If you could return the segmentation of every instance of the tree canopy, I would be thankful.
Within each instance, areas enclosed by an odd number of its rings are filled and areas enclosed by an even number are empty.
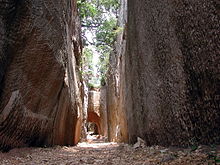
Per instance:
[[[106,73],[108,67],[109,55],[112,50],[113,45],[117,31],[118,27],[117,26],[117,21],[119,4],[119,0],[78,0],[78,7],[81,20],[82,28],[82,34],[84,47],[82,64],[84,64],[83,70],[84,76],[86,75],[88,80],[94,77],[99,81],[104,81]],[[91,66],[95,63],[90,59],[95,56],[91,54],[98,54],[100,60],[94,65],[98,66]],[[98,77],[94,71],[94,67],[97,67]],[[90,66],[84,66],[88,64]],[[89,56],[88,58],[88,54],[90,54]]]

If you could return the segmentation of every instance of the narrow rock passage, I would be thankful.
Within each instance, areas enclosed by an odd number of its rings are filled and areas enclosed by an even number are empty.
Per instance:
[[[93,141],[94,142],[88,142],[80,143],[74,147],[62,147],[58,146],[53,148],[28,148],[14,149],[7,153],[0,153],[0,165],[18,165],[16,164],[24,165],[41,165],[39,164],[46,165],[46,164],[53,165],[85,165],[92,164],[99,165],[101,164],[110,165],[114,164],[119,165],[146,165],[167,164],[184,165],[215,164],[214,155],[219,154],[218,150],[215,146],[215,148],[205,146],[201,146],[196,150],[188,149],[166,148],[158,146],[151,147],[135,148],[133,146],[125,144],[110,143]]]

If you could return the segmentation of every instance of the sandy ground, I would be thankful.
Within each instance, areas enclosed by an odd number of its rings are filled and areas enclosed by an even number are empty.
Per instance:
[[[102,164],[107,165],[160,165],[202,165],[211,165],[220,164],[219,159],[220,154],[219,150],[220,146],[201,146],[194,148],[185,149],[175,148],[166,148],[158,146],[150,147],[145,146],[135,147],[130,145],[124,144],[111,143],[101,142],[96,142],[87,142],[81,143],[74,147],[62,147],[58,146],[51,148],[26,148],[14,149],[7,153],[0,153],[0,165],[48,165],[46,164],[55,165],[87,165],[91,164],[100,165]]]

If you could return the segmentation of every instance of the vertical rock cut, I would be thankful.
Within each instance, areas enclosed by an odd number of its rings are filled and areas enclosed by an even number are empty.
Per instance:
[[[73,145],[79,141],[82,109],[80,87],[81,84],[78,75],[78,67],[81,49],[80,36],[80,29],[75,0],[40,0],[36,1],[22,0],[17,1],[13,0],[0,0],[0,96],[0,150],[7,150],[15,147],[51,145],[57,144],[62,145]]]
[[[160,0],[128,0],[128,17],[127,48],[125,58],[125,75],[126,89],[124,94],[126,95],[125,107],[127,115],[129,138],[129,142],[135,142],[138,136],[144,139],[150,145],[156,144],[165,145],[185,145],[201,143],[204,144],[220,143],[220,121],[219,90],[220,92],[219,79],[220,28],[219,13],[219,3],[215,0],[195,0],[191,1],[183,0],[172,0],[168,1]]]
[[[110,67],[108,72],[107,89],[106,95],[107,101],[108,123],[108,137],[110,141],[123,142],[128,142],[127,123],[125,110],[125,89],[126,91],[125,82],[125,52],[126,46],[127,16],[127,0],[121,0],[120,2],[121,6],[119,11],[119,15],[118,24],[120,31],[117,37],[114,47],[114,51],[111,53],[110,58]]]

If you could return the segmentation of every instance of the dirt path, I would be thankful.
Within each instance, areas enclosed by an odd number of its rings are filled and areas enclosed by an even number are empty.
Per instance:
[[[126,144],[106,143],[81,143],[77,146],[73,147],[62,147],[58,146],[53,148],[28,148],[14,149],[7,153],[0,153],[0,165],[16,165],[20,164],[37,165],[48,165],[46,164],[55,165],[86,165],[90,164],[101,165],[101,164],[108,165],[116,164],[121,165],[154,165],[158,164],[193,165],[209,165],[214,164],[218,162],[216,157],[217,151],[213,148],[205,146],[200,146],[197,150],[193,151],[190,149],[169,149],[157,146],[153,147],[134,148],[134,147]]]

